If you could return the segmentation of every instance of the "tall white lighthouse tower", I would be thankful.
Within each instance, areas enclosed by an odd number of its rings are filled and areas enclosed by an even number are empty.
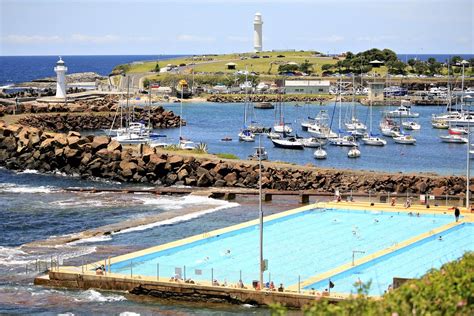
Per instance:
[[[253,25],[254,23],[254,51],[257,52],[261,52],[262,50],[262,28],[263,22],[261,14],[257,12],[255,15]]]
[[[65,75],[68,69],[65,65],[64,61],[60,57],[59,61],[56,63],[56,67],[54,69],[57,75],[56,96],[56,98],[66,99],[66,80]]]

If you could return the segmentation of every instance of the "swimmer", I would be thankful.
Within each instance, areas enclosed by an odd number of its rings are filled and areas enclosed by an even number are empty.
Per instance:
[[[227,250],[226,251],[226,255],[230,255],[231,251],[229,249]]]
[[[374,219],[374,222],[377,223],[380,221],[378,219]]]
[[[438,238],[439,241],[442,241],[442,237],[441,234]]]

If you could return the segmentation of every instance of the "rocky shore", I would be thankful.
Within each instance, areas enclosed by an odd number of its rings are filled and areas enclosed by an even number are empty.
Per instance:
[[[46,132],[36,128],[0,123],[0,165],[13,170],[34,169],[43,172],[57,171],[70,175],[75,175],[85,178],[101,178],[125,182],[148,183],[158,185],[183,185],[203,187],[216,186],[258,188],[258,166],[255,162],[225,160],[207,157],[203,158],[166,153],[150,147],[125,148],[115,141],[106,136],[83,136],[75,131],[67,134]],[[311,167],[296,167],[265,162],[262,177],[263,188],[285,190],[317,190],[333,192],[337,189],[343,192],[369,192],[395,192],[428,193],[439,196],[446,194],[453,195],[462,194],[465,189],[465,179],[457,176],[438,176],[391,174],[350,171],[324,170]]]

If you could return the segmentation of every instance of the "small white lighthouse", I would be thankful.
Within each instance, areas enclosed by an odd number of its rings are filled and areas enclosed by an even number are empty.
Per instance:
[[[66,80],[65,75],[68,69],[65,65],[64,61],[60,57],[59,61],[56,63],[56,67],[54,69],[57,75],[56,96],[56,98],[66,99]]]
[[[255,15],[253,25],[254,23],[254,51],[257,52],[261,52],[262,50],[262,28],[263,22],[261,14],[257,12]]]

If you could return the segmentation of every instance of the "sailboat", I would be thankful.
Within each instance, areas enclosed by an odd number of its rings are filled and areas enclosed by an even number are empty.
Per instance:
[[[180,149],[187,150],[191,150],[196,148],[196,144],[192,141],[183,137],[182,134],[182,126],[183,108],[183,104],[182,102],[183,96],[182,94],[180,105],[180,115],[179,134],[179,141],[178,146]],[[183,93],[182,89],[181,92]]]
[[[314,158],[317,159],[326,159],[327,157],[327,153],[321,146],[316,150],[315,150],[314,154]]]
[[[383,146],[387,144],[386,140],[381,138],[376,135],[372,134],[372,102],[370,102],[369,109],[369,133],[365,135],[362,139],[362,141],[365,145],[376,146]]]
[[[329,143],[332,145],[339,146],[347,146],[351,147],[356,146],[359,144],[356,142],[354,137],[349,135],[341,136],[341,125],[342,105],[341,86],[340,84],[339,93],[339,115],[338,122],[339,120],[338,127],[339,131],[338,132],[338,137],[329,139]],[[335,106],[338,105],[336,101]]]
[[[279,133],[288,133],[288,134],[293,132],[293,129],[288,125],[284,122],[283,107],[281,99],[281,95],[280,95],[278,104],[277,105],[275,113],[278,118],[278,120],[274,126],[273,127],[274,132]]]
[[[241,130],[238,135],[239,139],[239,141],[248,142],[254,142],[255,140],[255,135],[252,131],[247,125],[248,107],[248,87],[244,84],[245,93],[244,114],[244,118],[243,127]],[[246,77],[246,85],[247,83],[247,75]]]
[[[352,96],[351,115],[351,119],[347,122],[345,124],[346,129],[354,136],[358,136],[358,135],[362,136],[365,131],[366,133],[367,127],[367,126],[361,122],[360,121],[356,116],[355,94],[355,80],[353,75],[352,88]]]

